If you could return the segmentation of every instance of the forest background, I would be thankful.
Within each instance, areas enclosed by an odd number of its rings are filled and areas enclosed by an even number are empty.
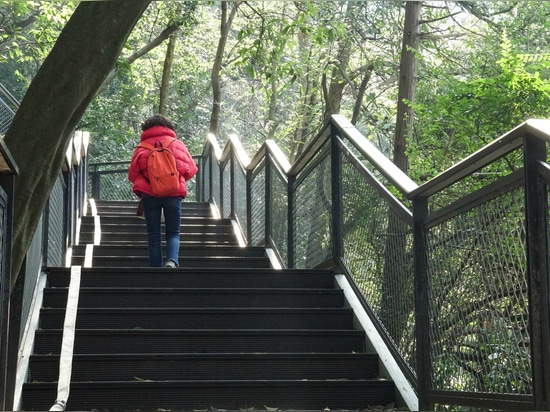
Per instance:
[[[74,127],[91,132],[90,162],[129,160],[139,138],[141,122],[152,113],[163,112],[175,121],[177,132],[194,154],[200,154],[207,133],[214,133],[223,146],[230,134],[237,134],[250,156],[267,139],[274,139],[293,162],[331,114],[340,113],[349,119],[361,132],[419,184],[427,180],[529,118],[550,118],[550,1],[433,1],[417,2],[389,1],[157,1],[141,0],[90,2],[0,0],[0,82],[23,103],[4,139],[21,169],[15,184],[12,284],[14,283],[52,187],[57,178]]]
[[[406,1],[329,1],[156,1],[151,3],[131,34],[115,68],[77,126],[91,133],[90,161],[112,161],[129,159],[138,139],[140,122],[152,113],[163,112],[174,120],[179,136],[184,139],[193,153],[200,153],[207,132],[213,132],[223,144],[230,133],[238,135],[250,155],[267,139],[274,139],[292,161],[332,113],[340,113],[349,119],[380,149],[391,158],[400,147],[406,159],[394,159],[419,184],[528,118],[550,118],[550,2],[528,1],[414,2],[416,15],[406,28]],[[19,101],[79,2],[67,1],[0,1],[0,79]],[[407,80],[403,66],[407,52],[413,56]],[[398,117],[408,119],[404,131],[399,126]],[[406,105],[398,115],[398,100]]]

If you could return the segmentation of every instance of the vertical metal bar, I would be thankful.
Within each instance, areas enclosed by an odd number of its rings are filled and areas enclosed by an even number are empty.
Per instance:
[[[295,258],[296,254],[295,247],[295,237],[296,217],[294,211],[295,198],[294,199],[296,176],[287,176],[287,197],[288,201],[287,208],[288,206],[287,215],[288,232],[287,235],[288,253],[288,257],[287,268],[295,268],[296,263]]]
[[[527,267],[529,290],[529,301],[531,345],[534,407],[535,410],[548,410],[550,398],[550,356],[548,274],[548,198],[546,185],[542,181],[537,172],[537,163],[546,160],[546,143],[532,136],[526,136],[524,150],[525,174],[525,197],[527,236]]]
[[[344,249],[343,251],[342,230],[342,222],[343,218],[342,211],[342,194],[341,189],[342,165],[338,140],[337,130],[332,124],[331,128],[330,145],[331,169],[331,212],[332,216],[331,220],[332,244],[332,256],[335,265],[339,265],[343,258]]]
[[[413,199],[412,203],[413,209],[413,234],[415,279],[414,283],[415,291],[415,312],[416,352],[416,360],[417,368],[418,388],[419,410],[433,410],[433,406],[428,403],[428,394],[431,389],[431,373],[429,329],[430,328],[429,313],[429,287],[428,266],[425,221],[428,214],[428,205],[427,198],[421,198]]]

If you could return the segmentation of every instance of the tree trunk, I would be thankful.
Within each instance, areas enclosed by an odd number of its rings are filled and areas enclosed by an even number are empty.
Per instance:
[[[30,85],[5,137],[5,141],[19,168],[20,174],[16,180],[11,282],[12,286],[16,279],[52,188],[60,172],[71,136],[78,122],[104,80],[113,67],[130,32],[151,0],[127,0],[121,1],[81,2],[60,35],[56,43]]]
[[[338,114],[340,111],[343,91],[347,83],[345,79],[346,73],[348,69],[351,50],[349,41],[345,39],[340,42],[340,44],[337,58],[333,65],[330,82],[327,86],[326,81],[326,76],[323,74],[323,89],[325,101],[325,110],[323,118],[326,123],[332,114]]]
[[[354,125],[356,125],[360,115],[362,107],[363,99],[374,68],[374,63],[370,63],[367,67],[357,93],[353,112],[351,122]]]
[[[381,318],[387,330],[398,346],[407,326],[409,314],[413,309],[412,266],[412,256],[407,253],[407,235],[411,232],[411,228],[402,220],[396,212],[388,207],[388,219],[387,234],[384,252],[385,257],[382,287]],[[414,113],[410,105],[405,100],[414,101],[415,97],[417,62],[415,54],[419,44],[419,20],[422,3],[415,1],[408,1],[406,6],[401,57],[396,128],[394,147],[394,163],[406,172],[408,168],[408,161],[406,153],[406,139],[412,131]]]
[[[413,108],[406,101],[414,102],[415,98],[417,69],[417,63],[416,54],[419,44],[419,21],[422,2],[414,1],[407,1],[406,6],[405,17],[399,76],[399,86],[397,107],[396,128],[394,142],[393,162],[405,172],[408,170],[408,159],[406,153],[406,139],[412,135],[414,116]]]
[[[169,91],[171,71],[176,41],[176,35],[174,32],[169,38],[163,70],[159,101],[159,114],[166,115],[168,103],[169,103]]]
[[[227,41],[229,31],[231,27],[234,18],[241,2],[239,1],[234,2],[231,10],[228,15],[228,2],[221,1],[222,13],[220,27],[220,35],[218,43],[217,50],[211,74],[211,79],[213,95],[212,111],[210,121],[209,132],[214,135],[218,135],[219,120],[221,109],[221,92],[220,75],[222,67],[224,52]]]

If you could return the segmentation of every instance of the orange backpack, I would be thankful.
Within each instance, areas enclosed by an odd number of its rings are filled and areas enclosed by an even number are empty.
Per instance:
[[[168,147],[177,139],[171,138],[165,142],[165,147],[160,141],[156,141],[154,146],[147,143],[141,143],[137,146],[149,149],[150,151],[147,161],[147,169],[149,180],[152,190],[152,194],[159,197],[178,194],[179,190],[179,173],[176,166],[176,160],[172,152]]]

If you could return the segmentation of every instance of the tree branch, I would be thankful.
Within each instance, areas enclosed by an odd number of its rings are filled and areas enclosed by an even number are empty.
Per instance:
[[[163,30],[159,35],[146,45],[134,53],[129,56],[124,60],[126,64],[131,64],[148,53],[149,52],[160,45],[181,27],[181,23],[175,23]],[[101,94],[108,86],[116,76],[118,70],[115,66],[109,73],[101,86],[98,90],[96,95]]]

